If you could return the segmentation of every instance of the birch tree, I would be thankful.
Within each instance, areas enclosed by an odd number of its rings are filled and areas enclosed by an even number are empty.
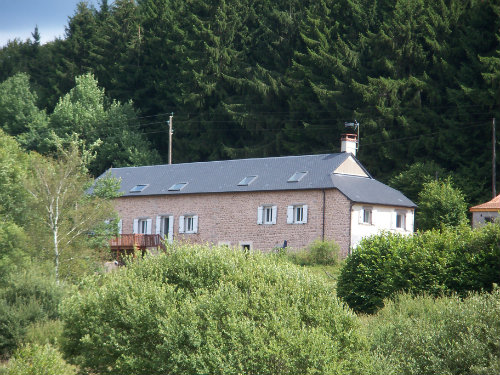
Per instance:
[[[30,175],[26,188],[31,197],[30,204],[33,214],[32,224],[34,233],[38,233],[41,237],[36,239],[38,247],[53,259],[55,276],[58,283],[60,278],[60,267],[62,258],[68,261],[81,258],[83,254],[78,252],[83,250],[94,233],[93,229],[99,226],[106,220],[114,217],[112,203],[108,198],[86,193],[92,182],[88,174],[82,157],[77,146],[71,145],[68,150],[62,151],[57,159],[46,158],[36,154],[31,155]]]

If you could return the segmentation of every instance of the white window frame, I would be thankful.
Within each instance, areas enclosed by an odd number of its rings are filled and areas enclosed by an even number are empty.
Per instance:
[[[169,243],[172,243],[173,239],[174,225],[174,215],[164,214],[162,215],[158,215],[156,218],[156,234],[160,234],[163,239],[167,239]],[[165,223],[168,219],[168,228],[165,228]]]
[[[191,214],[187,214],[179,217],[179,233],[188,234],[194,234],[198,233],[198,216],[196,215]]]
[[[362,208],[360,211],[359,222],[361,224],[369,225],[373,225],[373,208],[368,206]]]
[[[287,207],[287,223],[290,224],[306,224],[308,220],[308,205],[302,204],[295,204]]]
[[[151,234],[152,226],[152,220],[153,219],[141,217],[143,218],[138,218],[134,219],[133,226],[133,233],[136,234]]]
[[[258,207],[258,211],[257,224],[262,225],[262,224],[267,225],[271,225],[276,224],[277,216],[277,206],[275,205],[269,205],[265,204],[267,205],[262,205]]]
[[[395,229],[400,230],[406,230],[406,226],[407,212],[405,211],[396,211],[395,216],[394,223]],[[398,217],[400,217],[400,224],[398,227]]]

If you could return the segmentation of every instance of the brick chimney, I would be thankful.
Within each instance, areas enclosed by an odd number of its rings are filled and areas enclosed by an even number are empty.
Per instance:
[[[356,156],[357,146],[358,141],[357,136],[356,134],[342,134],[341,137],[341,152],[344,152],[351,153],[355,156]]]

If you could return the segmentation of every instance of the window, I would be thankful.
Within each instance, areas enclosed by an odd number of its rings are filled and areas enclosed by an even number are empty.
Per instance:
[[[186,182],[180,182],[182,183],[177,183],[171,186],[168,190],[169,191],[179,191],[183,189],[188,183]]]
[[[308,210],[308,206],[303,204],[299,204],[295,205],[292,205],[287,207],[287,223],[290,224],[303,224],[307,223]]]
[[[128,192],[135,193],[141,192],[148,186],[150,185],[145,184],[138,184],[140,185],[136,185]]]
[[[302,172],[296,172],[289,178],[287,182],[298,182],[309,172],[305,171],[300,171]]]
[[[179,233],[184,233],[189,234],[198,233],[198,216],[196,215],[186,215],[184,216],[180,216],[179,219]]]
[[[173,227],[174,217],[171,215],[161,215],[156,217],[156,234],[160,234],[162,238],[167,239],[171,242],[172,242],[173,236]]]
[[[364,224],[372,224],[372,208],[370,207],[363,207],[360,213],[360,222]]]
[[[133,233],[136,234],[151,234],[152,220],[147,218],[137,218],[139,219],[134,219],[133,228]]]
[[[258,214],[257,223],[260,224],[276,224],[277,208],[277,206],[269,205],[262,205],[264,206],[259,206],[258,210]]]
[[[396,215],[396,228],[399,229],[405,229],[406,227],[406,214],[402,212],[397,212]]]
[[[252,242],[250,241],[240,241],[239,244],[240,248],[244,251],[248,251],[252,250]]]
[[[251,184],[257,177],[258,176],[248,176],[246,177],[238,183],[238,186],[247,186]]]
[[[493,217],[485,217],[484,220],[486,223],[493,223],[495,222],[495,218]]]

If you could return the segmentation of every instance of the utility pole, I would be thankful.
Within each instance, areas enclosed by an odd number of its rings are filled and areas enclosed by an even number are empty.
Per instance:
[[[168,160],[168,164],[172,164],[172,140],[173,128],[172,130],[173,122],[173,115],[174,113],[172,112],[169,118],[169,149]]]
[[[496,133],[495,118],[493,118],[492,121],[492,193],[494,199],[496,196]]]

